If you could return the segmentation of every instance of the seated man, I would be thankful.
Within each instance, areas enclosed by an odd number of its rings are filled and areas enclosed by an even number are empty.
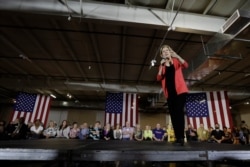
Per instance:
[[[89,130],[88,125],[85,121],[80,127],[79,139],[84,140],[86,140],[87,139],[89,135]]]
[[[211,132],[211,136],[210,137],[209,142],[212,142],[221,143],[224,138],[225,135],[223,131],[221,129],[220,131],[220,126],[217,122],[215,125],[215,129]]]
[[[157,128],[153,129],[153,139],[156,141],[164,141],[166,131],[165,131],[162,129],[160,124],[158,123],[157,122],[156,127]]]
[[[134,132],[134,128],[130,126],[130,122],[126,122],[126,124],[122,129],[122,140],[127,140],[128,141],[133,140]]]
[[[96,121],[95,125],[93,126],[95,127],[90,128],[89,135],[90,138],[94,140],[98,140],[102,139],[102,132],[103,134],[101,126],[99,121]]]
[[[7,131],[8,139],[26,139],[27,137],[28,127],[25,123],[25,118],[23,117],[21,117],[15,120],[15,121],[10,123],[7,128]]]
[[[197,130],[198,140],[199,141],[203,142],[208,140],[209,135],[209,131],[208,130],[204,128],[204,124],[200,124],[200,126]]]
[[[185,134],[186,134],[187,141],[197,141],[198,139],[198,137],[196,129],[193,128],[191,124],[189,124],[187,130],[185,130]]]

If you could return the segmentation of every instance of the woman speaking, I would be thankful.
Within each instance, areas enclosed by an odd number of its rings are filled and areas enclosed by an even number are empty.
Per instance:
[[[188,67],[188,63],[182,58],[173,51],[171,47],[167,45],[163,45],[160,50],[160,55],[162,59],[161,62],[157,76],[157,80],[161,82],[163,91],[167,101],[170,115],[175,134],[176,139],[175,144],[183,146],[184,144],[184,128],[185,124],[184,111],[184,107],[186,99],[186,95],[188,91],[188,89],[183,76],[182,69]]]

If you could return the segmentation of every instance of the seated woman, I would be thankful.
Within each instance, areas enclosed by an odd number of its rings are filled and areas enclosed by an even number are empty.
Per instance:
[[[60,125],[58,130],[57,131],[57,137],[60,138],[65,138],[69,139],[70,126],[68,124],[67,120],[63,120],[61,125]]]
[[[109,140],[113,139],[113,131],[110,124],[108,123],[107,123],[104,128],[102,132],[103,132],[102,135],[104,140]]]
[[[124,140],[128,141],[133,140],[134,134],[134,127],[132,127],[130,126],[130,122],[127,121],[125,124],[125,125],[122,129],[122,138],[123,136],[122,140]]]
[[[150,126],[148,124],[147,126],[146,124],[145,129],[143,133],[143,136],[144,140],[148,140],[152,141],[153,139],[153,133]]]
[[[47,138],[55,138],[57,133],[57,129],[55,125],[55,122],[54,121],[50,121],[48,126],[43,132],[43,136],[44,134],[45,138],[49,139]]]
[[[142,141],[143,139],[143,130],[141,128],[139,124],[137,124],[135,130],[134,135],[134,139],[137,141]]]
[[[118,123],[113,131],[113,136],[115,140],[122,140],[122,130],[120,126],[120,123],[119,125]]]
[[[36,119],[33,126],[31,126],[30,131],[30,137],[28,138],[33,139],[39,139],[43,137],[43,132],[44,128],[43,128],[42,124],[38,118],[37,121]]]
[[[79,135],[80,129],[79,130],[77,122],[74,122],[73,125],[74,126],[70,129],[69,136],[70,139],[79,139]]]
[[[224,126],[223,129],[224,133],[224,137],[222,141],[220,142],[222,143],[233,144],[233,135],[232,137],[231,129],[228,128]]]

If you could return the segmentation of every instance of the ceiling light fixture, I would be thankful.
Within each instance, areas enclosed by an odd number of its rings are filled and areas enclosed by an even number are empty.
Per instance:
[[[156,60],[154,59],[152,60],[151,61],[151,65],[152,67],[155,66]]]
[[[19,57],[20,57],[24,60],[26,60],[30,62],[32,62],[28,57],[23,54],[20,54]]]
[[[69,14],[68,19],[68,21],[71,21],[72,16],[70,15],[72,14]]]
[[[70,100],[72,97],[73,96],[69,93],[67,93],[67,96]]]
[[[55,99],[57,97],[55,95],[51,94],[50,95],[51,97]]]
[[[247,77],[250,76],[250,73],[247,73],[243,76]]]

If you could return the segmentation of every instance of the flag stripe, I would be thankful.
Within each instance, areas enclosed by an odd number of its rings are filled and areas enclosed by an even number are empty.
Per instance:
[[[105,111],[105,123],[109,123],[113,126],[114,126],[119,123],[122,126],[124,126],[126,122],[130,122],[131,126],[135,126],[138,122],[138,113],[137,100],[137,96],[136,94],[128,93],[121,93],[123,94],[122,99],[123,97],[122,108],[122,112],[118,112],[109,111],[109,108],[115,108],[114,106],[118,104],[113,104],[112,104],[111,100],[113,100],[113,103],[117,102],[117,100],[109,97],[111,93],[106,93],[109,95],[107,95]],[[117,96],[114,96],[114,98],[117,98]]]
[[[42,122],[44,122],[44,125],[47,125],[47,121],[50,109],[51,102],[50,98],[46,98],[45,108],[44,111],[47,112],[43,114],[42,118]]]
[[[51,99],[50,96],[40,95],[35,95],[35,99],[34,104],[32,104],[33,102],[30,98],[31,96],[34,97],[34,94],[22,93],[20,93],[17,97],[17,101],[11,119],[12,122],[18,118],[23,117],[25,118],[25,122],[26,124],[29,122],[33,122],[37,119],[40,119],[43,124],[45,125],[47,124],[47,120],[50,108]],[[30,108],[26,107],[28,106],[32,108],[32,111],[29,111]]]
[[[201,117],[203,116],[197,117],[199,116],[194,117],[188,116],[187,121],[187,123],[192,125],[193,127],[197,129],[200,125],[201,123],[205,125],[203,126],[207,129],[210,127],[214,127],[215,123],[218,123],[222,126],[220,127],[224,126],[232,128],[233,124],[232,117],[229,108],[229,103],[228,99],[227,92],[223,91],[218,91],[220,92],[206,92],[207,101],[208,109],[208,117]],[[187,114],[190,112],[197,112],[195,111],[188,111],[189,109],[187,108]]]

